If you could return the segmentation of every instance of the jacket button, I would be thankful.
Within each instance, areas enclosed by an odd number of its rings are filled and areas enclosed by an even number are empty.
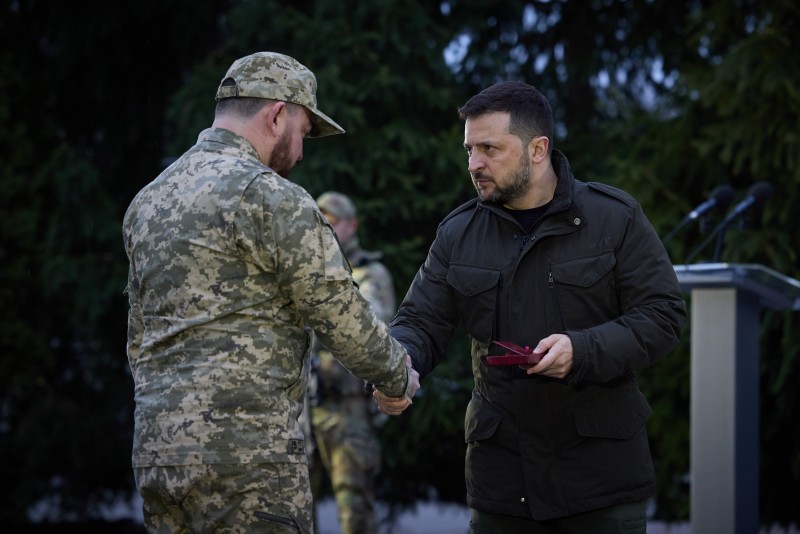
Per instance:
[[[576,225],[576,226],[581,224],[581,219],[579,218],[575,218],[573,221],[574,225]]]
[[[525,498],[523,496],[520,501],[522,502],[520,503],[524,503],[525,502]]]

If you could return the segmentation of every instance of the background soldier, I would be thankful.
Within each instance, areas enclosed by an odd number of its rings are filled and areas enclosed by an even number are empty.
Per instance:
[[[319,341],[315,339],[312,358],[313,362],[311,408],[311,426],[321,462],[312,462],[312,482],[318,495],[324,469],[329,475],[337,505],[340,526],[343,534],[377,533],[375,514],[374,480],[380,469],[381,453],[375,430],[382,420],[365,389],[365,383],[348,372]],[[333,227],[353,271],[353,278],[362,294],[380,319],[387,322],[392,319],[396,309],[396,298],[392,278],[388,270],[380,261],[383,253],[365,251],[360,246],[357,234],[358,221],[356,208],[348,196],[335,192],[326,192],[317,199],[318,205]]]

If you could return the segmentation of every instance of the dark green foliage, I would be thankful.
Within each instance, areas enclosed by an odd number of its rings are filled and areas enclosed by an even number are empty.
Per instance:
[[[159,167],[165,100],[179,83],[183,62],[192,58],[190,45],[165,29],[189,2],[173,3],[169,9],[156,2],[117,5],[103,2],[66,3],[34,1],[2,3],[0,18],[0,105],[2,157],[0,199],[2,207],[0,297],[2,360],[0,374],[0,478],[4,480],[0,520],[9,532],[25,521],[28,508],[45,500],[51,504],[44,517],[78,520],[98,515],[100,507],[131,495],[133,478],[130,466],[133,390],[125,356],[126,300],[123,294],[127,270],[120,234],[121,216],[143,176],[152,179]],[[194,29],[202,33],[202,11],[195,9]]]
[[[470,95],[497,80],[523,79],[541,88],[550,98],[557,118],[556,146],[566,152],[579,179],[601,181],[626,189],[640,200],[657,231],[664,235],[717,185],[729,182],[742,197],[751,184],[765,179],[775,186],[775,199],[727,231],[722,261],[760,263],[798,279],[800,239],[794,223],[800,179],[800,75],[798,7],[792,0],[733,0],[451,1],[387,0],[211,1],[65,2],[27,0],[3,2],[0,8],[0,176],[3,223],[0,229],[0,345],[0,477],[4,482],[3,525],[19,525],[30,505],[52,496],[67,516],[77,519],[95,516],[99,506],[131,491],[130,451],[132,387],[125,356],[125,262],[120,235],[121,216],[136,191],[157,175],[166,160],[183,152],[212,121],[215,88],[232,59],[257,50],[275,50],[295,56],[318,74],[320,107],[348,130],[345,136],[310,140],[292,177],[314,196],[330,188],[350,194],[361,208],[363,245],[385,251],[400,296],[404,294],[444,215],[472,195],[456,110]],[[432,495],[447,501],[463,500],[463,417],[471,383],[466,340],[456,335],[447,361],[427,378],[410,412],[383,427],[385,465],[379,495],[399,508]],[[798,313],[764,312],[761,347],[761,522],[798,522],[800,467]],[[656,513],[662,520],[689,517],[689,330],[679,350],[639,376],[654,409],[649,427],[659,486]],[[675,263],[681,263],[719,218],[719,214],[686,229],[667,247]],[[696,259],[708,262],[714,249],[709,245]],[[443,52],[456,59],[447,66]]]

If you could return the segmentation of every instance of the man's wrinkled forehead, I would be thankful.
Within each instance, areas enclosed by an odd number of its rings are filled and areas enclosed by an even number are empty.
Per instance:
[[[510,115],[505,112],[491,112],[472,117],[465,120],[464,133],[464,145],[474,146],[480,144],[496,141],[510,135],[509,127],[510,123]]]

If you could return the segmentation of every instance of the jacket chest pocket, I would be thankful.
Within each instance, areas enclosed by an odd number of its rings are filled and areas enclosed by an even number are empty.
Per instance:
[[[501,270],[467,265],[451,264],[447,277],[447,282],[455,291],[455,298],[460,317],[469,335],[481,342],[488,344],[491,339],[496,318],[497,304],[502,284]]]
[[[614,273],[617,257],[610,251],[598,255],[579,258],[552,264],[550,271],[550,287],[554,290],[565,329],[585,329],[618,316],[618,303]]]

